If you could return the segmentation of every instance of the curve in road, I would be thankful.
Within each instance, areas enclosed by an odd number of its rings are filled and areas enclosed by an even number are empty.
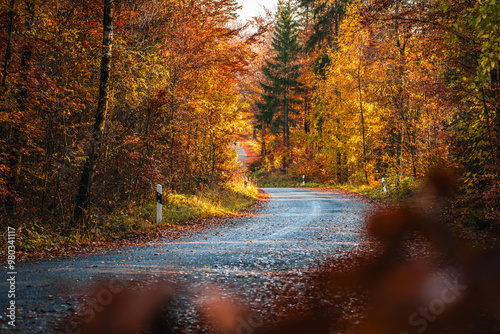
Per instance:
[[[276,280],[281,275],[298,274],[317,266],[325,259],[356,248],[366,242],[363,232],[363,216],[368,208],[367,204],[353,198],[335,193],[295,188],[267,188],[271,199],[261,211],[253,216],[235,218],[231,225],[221,226],[187,237],[175,240],[164,240],[136,247],[128,247],[112,253],[83,256],[53,261],[42,261],[34,263],[22,263],[18,265],[18,331],[29,333],[45,332],[59,320],[61,315],[72,313],[78,304],[77,296],[90,284],[104,278],[137,279],[149,279],[168,276],[170,280],[194,283],[215,283],[225,288],[243,291],[256,291],[267,282]],[[6,294],[0,294],[1,306],[7,303]],[[7,328],[3,316],[0,328]],[[2,284],[3,291],[7,291],[5,279]]]

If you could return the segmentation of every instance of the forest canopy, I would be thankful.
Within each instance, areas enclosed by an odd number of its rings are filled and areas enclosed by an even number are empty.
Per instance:
[[[279,173],[295,178],[303,176],[322,183],[378,185],[383,177],[390,189],[412,189],[433,165],[453,168],[460,180],[460,198],[457,209],[462,215],[480,217],[489,224],[499,221],[500,193],[499,173],[500,163],[500,65],[500,5],[493,1],[472,1],[314,0],[280,0],[276,12],[245,22],[237,21],[237,0],[73,1],[2,0],[0,10],[1,33],[0,170],[1,221],[51,224],[71,229],[91,221],[98,225],[111,213],[152,200],[156,184],[162,184],[167,193],[190,193],[223,184],[240,172],[234,143],[253,127],[254,149],[261,152],[261,160],[252,167],[256,174]]]
[[[258,33],[249,33],[249,24],[234,22],[237,1],[180,1],[174,0],[138,1],[67,1],[7,0],[0,6],[2,65],[0,116],[0,191],[2,221],[15,221],[19,224],[53,223],[73,227],[89,221],[98,221],[132,203],[140,204],[153,198],[157,183],[162,184],[167,193],[188,193],[213,184],[222,184],[232,177],[237,166],[234,143],[242,125],[241,116],[247,107],[236,86],[252,58],[250,46],[258,41]]]
[[[286,23],[282,15],[294,7],[294,24],[300,32],[300,46],[292,67],[280,72],[281,78],[296,77],[295,72],[300,72],[296,86],[302,87],[287,95],[285,89],[273,91],[274,100],[269,97],[269,86],[275,82],[274,77],[268,75],[270,63],[284,52],[287,43],[271,44],[267,63],[262,67],[264,92],[256,100],[256,126],[263,153],[262,165],[255,175],[280,172],[298,180],[303,176],[322,183],[375,185],[382,191],[382,177],[388,186],[403,193],[414,188],[429,170],[437,166],[452,168],[460,179],[460,211],[466,215],[481,217],[490,224],[499,220],[500,199],[499,168],[500,101],[499,74],[500,47],[499,8],[495,1],[479,1],[461,2],[444,0],[435,2],[421,1],[364,0],[354,1],[328,0],[281,1],[272,40],[287,38],[280,27]],[[283,108],[274,107],[274,119],[268,109],[269,102],[287,100],[296,112],[287,114]]]

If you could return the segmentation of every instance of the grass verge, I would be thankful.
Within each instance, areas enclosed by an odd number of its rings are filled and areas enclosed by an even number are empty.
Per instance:
[[[415,178],[403,176],[400,180],[396,175],[385,178],[386,189],[384,193],[381,181],[372,182],[369,184],[364,184],[353,182],[349,182],[341,184],[330,182],[320,182],[316,180],[309,180],[305,178],[305,184],[302,183],[302,177],[283,173],[278,171],[270,172],[264,172],[261,170],[256,170],[251,176],[255,183],[260,187],[306,187],[313,188],[317,187],[342,190],[347,191],[366,196],[372,199],[395,201],[400,201],[410,197],[419,185],[419,181]]]
[[[168,234],[169,229],[174,229],[184,225],[195,224],[204,218],[223,217],[237,214],[247,209],[258,201],[259,195],[257,187],[250,182],[246,188],[242,182],[231,182],[221,187],[201,190],[194,194],[167,194],[163,201],[163,220],[160,224],[156,223],[156,203],[154,199],[143,205],[138,205],[132,202],[127,204],[118,212],[100,217],[96,214],[96,219],[86,228],[74,229],[69,233],[64,233],[62,229],[53,228],[54,224],[24,223],[16,229],[16,250],[28,258],[33,257],[46,257],[37,255],[34,253],[53,254],[65,253],[67,249],[79,252],[78,249],[85,248],[90,245],[96,245],[102,247],[120,243],[124,240],[160,234]],[[1,245],[7,245],[4,234],[0,239]],[[6,247],[2,247],[2,253],[6,253]],[[56,251],[51,253],[51,249]]]

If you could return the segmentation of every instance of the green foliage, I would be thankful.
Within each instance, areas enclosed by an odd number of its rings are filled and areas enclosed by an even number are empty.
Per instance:
[[[281,128],[283,132],[283,142],[287,145],[289,133],[289,114],[296,112],[294,105],[300,102],[293,95],[300,91],[299,72],[300,66],[297,62],[300,49],[299,38],[299,25],[296,15],[296,10],[291,1],[280,2],[277,16],[277,20],[274,33],[271,44],[274,57],[266,62],[262,69],[265,79],[261,84],[263,90],[262,101],[256,104],[259,110],[256,118],[260,128],[270,128],[273,133],[277,133]]]
[[[483,213],[485,220],[495,220],[498,216],[498,204],[500,200],[499,176],[500,168],[500,153],[498,149],[500,142],[500,95],[499,87],[500,33],[499,29],[500,17],[500,8],[497,1],[478,1],[467,5],[454,1],[443,1],[439,11],[448,17],[448,28],[445,32],[447,47],[444,54],[448,67],[443,78],[450,88],[450,98],[454,101],[456,108],[448,127],[451,138],[451,159],[462,168],[460,205],[467,207],[484,207]],[[469,215],[464,213],[463,220],[468,221],[478,220],[466,217]]]
[[[339,29],[344,16],[346,12],[346,8],[350,1],[351,0],[339,0],[335,1],[321,0],[300,0],[299,2],[301,7],[306,11],[312,12],[312,26],[310,35],[306,43],[306,48],[310,53],[316,48],[334,47],[335,42],[339,36]]]
[[[472,12],[475,19],[475,26],[477,30],[477,35],[481,42],[480,75],[487,76],[494,70],[499,70],[500,52],[500,2],[496,0],[480,0],[476,5]]]

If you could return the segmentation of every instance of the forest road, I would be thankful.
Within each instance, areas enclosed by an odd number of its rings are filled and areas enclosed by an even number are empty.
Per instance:
[[[261,291],[273,285],[286,288],[279,280],[292,276],[300,276],[319,265],[326,259],[360,247],[366,242],[363,231],[364,214],[370,209],[368,204],[355,198],[336,193],[296,188],[266,188],[271,198],[256,215],[232,218],[229,224],[198,232],[192,235],[173,240],[165,239],[138,246],[123,247],[119,250],[102,254],[94,254],[63,259],[21,263],[17,264],[16,289],[16,330],[6,324],[7,293],[9,286],[6,280],[2,280],[0,298],[1,316],[0,331],[28,333],[51,333],[64,316],[78,308],[82,292],[94,283],[102,279],[117,278],[121,280],[148,280],[167,279],[190,287],[190,291],[206,284],[216,285],[223,292],[231,291],[246,298],[251,306]],[[2,270],[7,273],[5,265]]]

